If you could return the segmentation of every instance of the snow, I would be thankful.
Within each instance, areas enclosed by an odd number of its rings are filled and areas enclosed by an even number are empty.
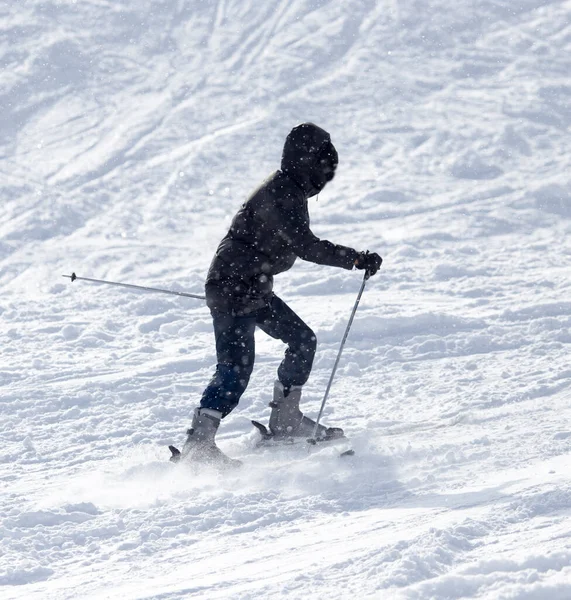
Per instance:
[[[411,600],[568,600],[571,596],[571,367],[571,137],[571,1],[468,1],[220,0],[216,2],[149,0],[27,0],[6,5],[3,15],[0,228],[0,597],[10,599],[355,598]],[[182,444],[192,411],[213,371],[214,353],[210,316],[202,301],[63,279],[71,274],[200,294],[210,259],[240,202],[279,162],[282,144],[292,125],[311,120],[330,131],[341,156],[337,177],[310,205],[314,232],[332,241],[379,252],[385,259],[380,273],[368,282],[325,409],[324,422],[345,427],[357,454],[340,460],[335,449],[256,451],[252,418],[267,422],[273,380],[284,348],[278,341],[258,335],[256,369],[239,407],[220,427],[220,447],[245,461],[244,469],[225,478],[169,465],[167,444]],[[304,396],[306,413],[316,416],[363,275],[300,262],[276,279],[276,290],[316,332],[320,347]]]

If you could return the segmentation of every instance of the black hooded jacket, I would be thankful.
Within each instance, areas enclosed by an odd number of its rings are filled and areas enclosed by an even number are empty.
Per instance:
[[[206,282],[207,304],[211,310],[241,315],[246,315],[267,305],[272,294],[273,276],[291,268],[297,257],[314,263],[352,269],[358,254],[354,249],[334,244],[316,237],[310,229],[307,199],[320,191],[333,176],[337,163],[337,153],[327,132],[311,123],[305,123],[294,128],[287,137],[282,155],[281,170],[275,172],[249,197],[235,216],[228,232],[221,242],[211,263]]]

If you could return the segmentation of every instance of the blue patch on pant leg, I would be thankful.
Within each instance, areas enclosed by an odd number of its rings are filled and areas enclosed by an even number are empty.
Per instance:
[[[240,398],[246,388],[250,377],[251,369],[246,371],[235,366],[222,365],[218,364],[214,375],[204,392],[200,404],[201,408],[207,408],[222,412],[222,419],[229,414],[238,404]]]

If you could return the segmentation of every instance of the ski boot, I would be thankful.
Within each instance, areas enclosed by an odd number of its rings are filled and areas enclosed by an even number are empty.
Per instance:
[[[202,408],[195,408],[193,417],[192,426],[187,432],[187,439],[181,451],[173,446],[168,446],[172,454],[170,462],[183,462],[203,464],[223,469],[241,466],[241,461],[229,457],[220,450],[215,442],[215,436],[221,421],[221,413],[214,410]]]
[[[313,438],[316,422],[304,415],[299,408],[302,386],[293,386],[287,391],[280,381],[276,380],[274,384],[273,401],[269,404],[272,409],[269,422],[269,431],[262,425],[256,422],[252,422],[261,433],[264,440],[287,441],[294,441],[300,438]],[[316,434],[316,441],[328,441],[345,437],[342,428],[328,427],[319,424]]]

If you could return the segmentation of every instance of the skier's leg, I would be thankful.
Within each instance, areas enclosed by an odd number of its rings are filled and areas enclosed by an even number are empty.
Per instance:
[[[304,415],[299,408],[302,387],[309,377],[316,349],[316,338],[314,332],[305,324],[301,318],[278,297],[274,297],[269,307],[258,313],[257,324],[267,334],[288,344],[284,359],[278,370],[278,378],[274,384],[273,400],[270,405],[272,409],[269,426],[275,438],[300,437],[310,437],[314,434],[315,422]],[[322,438],[343,437],[343,431],[339,428],[329,428],[320,425],[316,436]]]
[[[254,341],[255,317],[234,317],[228,314],[212,312],[216,344],[217,364],[215,372],[201,399],[200,406],[194,410],[192,426],[188,431],[188,436],[182,451],[181,457],[192,461],[214,463],[224,466],[235,466],[240,463],[226,456],[215,444],[215,436],[221,420],[235,408],[249,381],[254,361]]]
[[[215,372],[210,382],[204,391],[200,404],[201,409],[208,409],[219,412],[224,419],[237,405],[248,384],[253,369],[255,350],[254,334],[256,322],[255,317],[237,317],[224,313],[213,313],[213,320],[216,344],[217,364]]]
[[[284,358],[278,369],[278,378],[286,390],[296,386],[301,386],[305,384],[311,371],[317,343],[315,334],[307,324],[284,302],[274,295],[269,306],[257,313],[256,324],[267,334],[286,343],[287,347]]]

